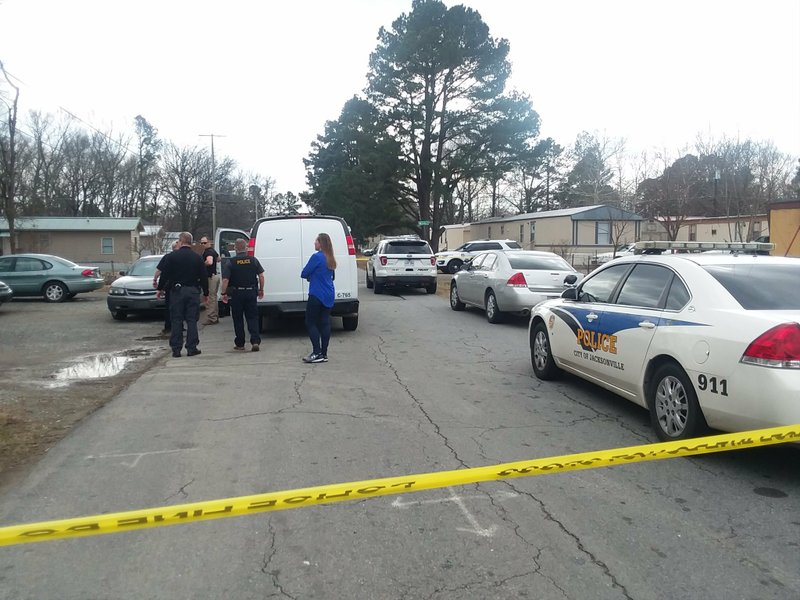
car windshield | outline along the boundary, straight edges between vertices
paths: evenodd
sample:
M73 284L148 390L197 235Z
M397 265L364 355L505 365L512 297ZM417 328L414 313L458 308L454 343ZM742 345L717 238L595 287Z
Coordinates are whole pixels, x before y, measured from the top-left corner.
M150 260L140 260L133 264L127 274L128 276L152 277L154 274L159 261L152 259Z
M527 270L547 270L570 271L575 270L565 260L557 256L550 257L546 256L532 256L509 254L508 258L512 269Z
M513 249L522 249L522 247L519 243L512 241L508 241L510 242L506 242L507 247Z
M385 254L432 254L427 242L423 241L399 241L386 243Z
M751 262L740 264L710 265L704 266L705 270L724 286L731 295L747 310L800 310L800 296L797 292L800 279L800 260L795 264L773 264L757 262Z

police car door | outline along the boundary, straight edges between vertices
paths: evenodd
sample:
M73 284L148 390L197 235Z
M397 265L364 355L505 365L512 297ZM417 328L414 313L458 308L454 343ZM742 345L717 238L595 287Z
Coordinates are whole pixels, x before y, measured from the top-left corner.
M631 265L615 265L595 272L581 283L577 291L577 300L565 300L551 307L552 317L552 325L548 324L552 332L551 345L553 355L567 368L579 372L588 378L594 379L597 367L597 360L602 354L612 352L611 339L604 326L602 317L606 306L610 302L624 277L631 269Z
M641 383L650 345L660 323L666 300L674 274L669 268L658 264L637 263L622 283L613 301L606 305L603 316L603 330L613 338L609 348L598 355L603 358L594 365L599 378L619 389L627 397L633 397Z

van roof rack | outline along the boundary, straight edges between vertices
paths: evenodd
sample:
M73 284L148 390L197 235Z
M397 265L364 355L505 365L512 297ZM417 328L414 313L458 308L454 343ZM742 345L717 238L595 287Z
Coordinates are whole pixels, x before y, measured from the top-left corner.
M681 250L685 252L701 252L711 250L728 250L734 252L748 252L746 253L771 251L775 248L775 244L762 242L713 242L691 241L641 241L635 243L635 253L640 254L660 254L667 250Z

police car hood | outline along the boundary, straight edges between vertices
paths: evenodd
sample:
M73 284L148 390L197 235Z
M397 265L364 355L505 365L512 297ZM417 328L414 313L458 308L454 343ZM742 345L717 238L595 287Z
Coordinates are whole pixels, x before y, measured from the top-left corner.
M153 280L151 276L123 276L114 281L111 285L112 288L121 288L143 290L153 290L152 280Z

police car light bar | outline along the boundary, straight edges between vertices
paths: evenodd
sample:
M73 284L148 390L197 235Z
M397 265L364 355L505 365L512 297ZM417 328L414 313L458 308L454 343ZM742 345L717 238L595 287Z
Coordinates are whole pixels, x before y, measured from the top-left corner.
M775 243L753 242L721 242L675 241L641 241L636 243L635 247L637 251L668 250L701 251L712 250L746 251L750 252L757 251L772 251L775 247Z

